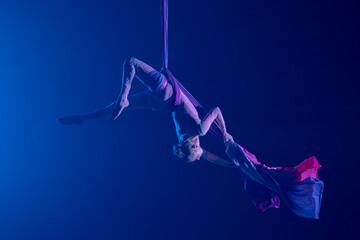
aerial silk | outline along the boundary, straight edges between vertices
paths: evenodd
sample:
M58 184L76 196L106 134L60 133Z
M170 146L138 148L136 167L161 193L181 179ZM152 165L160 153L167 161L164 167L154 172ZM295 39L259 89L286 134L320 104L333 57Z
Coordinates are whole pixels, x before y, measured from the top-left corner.
M279 196L296 215L308 218L318 219L320 208L324 183L318 179L317 169L321 167L314 156L307 159L295 167L269 167L257 161L256 157L241 146L233 141L226 143L226 152L228 156L239 168L244 184L244 189L257 208L263 211L270 208L278 208L280 204Z
M181 101L180 94L180 89L185 94L195 107L202 118L208 113L205 110L197 100L191 94L172 74L168 68L168 0L161 0L162 20L161 18L162 26L162 40L163 44L162 49L162 60L163 66L161 71L171 83L175 89L175 94L176 94L174 106L171 110L175 110L176 106ZM221 130L218 124L215 121L211 126L209 131L220 140L222 141L223 139Z
M279 208L280 204L280 197L291 210L291 211L300 216L307 218L318 219L320 208L324 183L318 179L318 175L317 170L321 167L315 157L313 156L305 160L296 167L269 167L257 161L256 157L241 146L235 142L227 142L225 145L226 149L225 151L230 160L238 167L244 184L244 190L257 208L264 211L270 208ZM179 95L180 90L186 95L198 111L201 117L205 116L206 112L199 102L195 99L171 73L168 67L168 0L161 0L163 41L163 50L162 54L163 58L163 65L162 72L175 88L176 95L174 107L178 104L181 99ZM223 141L223 135L218 125L215 121L210 128L210 132L220 140Z

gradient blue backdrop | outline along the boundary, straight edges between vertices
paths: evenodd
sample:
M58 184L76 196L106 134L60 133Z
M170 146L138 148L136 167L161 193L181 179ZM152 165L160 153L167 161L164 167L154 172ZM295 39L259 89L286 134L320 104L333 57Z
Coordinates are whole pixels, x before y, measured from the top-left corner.
M125 112L119 120L94 122L78 126L61 126L56 120L58 116L89 112L106 105L115 99L120 89L123 59L128 56L136 56L159 70L161 63L160 0L103 1L39 1L1 0L0 8L0 239L278 239L327 239L331 238L358 239L359 194L358 173L360 148L359 105L359 8L355 1L305 1L169 0L169 40L170 68L174 74L206 107L220 106L230 132L236 141L255 154L263 162L271 166L293 166L314 154L323 166L319 173L325 184L320 220L303 219L290 212L285 206L262 213L255 209L243 191L240 177L236 169L222 168L203 161L195 164L184 163L172 157L171 146L177 140L169 112L133 111ZM224 150L210 137L203 143L218 152ZM142 85L136 84L132 91L142 90Z

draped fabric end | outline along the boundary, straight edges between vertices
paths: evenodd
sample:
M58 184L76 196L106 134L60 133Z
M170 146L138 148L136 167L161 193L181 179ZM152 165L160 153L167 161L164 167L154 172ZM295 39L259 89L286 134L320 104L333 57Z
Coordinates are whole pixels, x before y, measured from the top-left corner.
M278 208L280 205L280 197L290 209L297 215L307 218L318 219L319 215L324 183L318 179L317 171L321 166L315 157L313 156L305 160L296 167L269 167L259 162L254 155L235 142L228 142L226 145L226 153L231 160L238 166L244 183L244 189L249 197L258 209L264 211L270 208Z

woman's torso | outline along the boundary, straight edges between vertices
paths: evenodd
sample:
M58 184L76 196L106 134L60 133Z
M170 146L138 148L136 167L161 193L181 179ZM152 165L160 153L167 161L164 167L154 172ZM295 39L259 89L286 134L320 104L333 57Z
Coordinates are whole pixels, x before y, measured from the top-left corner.
M197 110L185 94L180 90L181 92L181 99L180 103L172 113L173 118L175 125L177 135L179 142L181 142L191 137L193 137L199 135L200 127L201 120L200 119Z

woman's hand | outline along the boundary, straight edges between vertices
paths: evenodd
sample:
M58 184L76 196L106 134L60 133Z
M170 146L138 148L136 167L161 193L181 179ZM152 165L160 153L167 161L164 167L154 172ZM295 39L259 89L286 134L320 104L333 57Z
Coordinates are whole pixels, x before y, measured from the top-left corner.
M229 141L233 142L234 141L232 136L226 132L223 137L224 137L224 142L229 142Z

